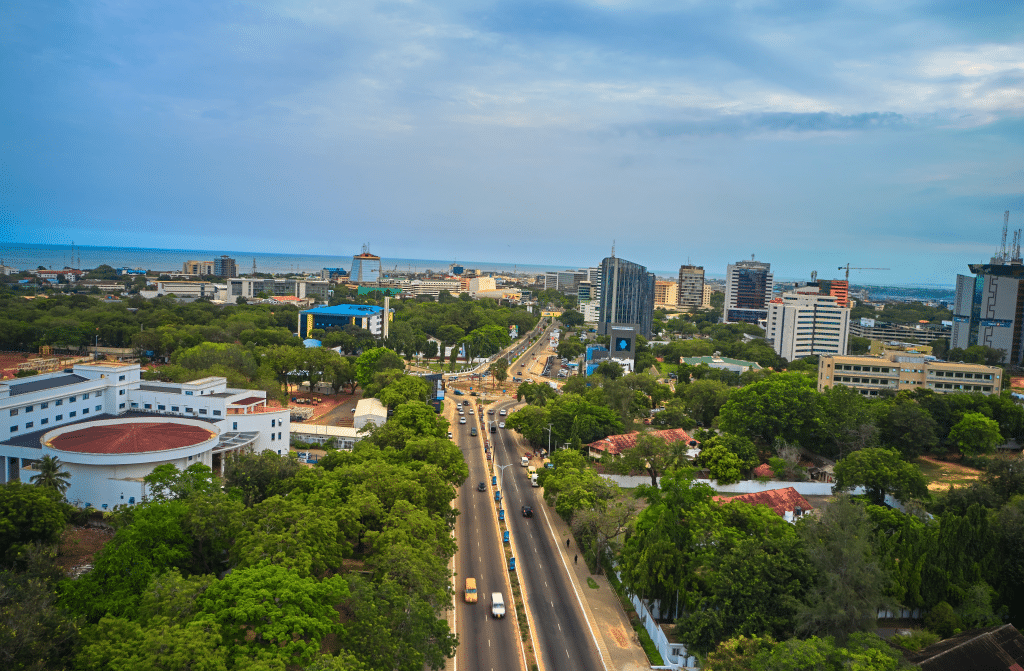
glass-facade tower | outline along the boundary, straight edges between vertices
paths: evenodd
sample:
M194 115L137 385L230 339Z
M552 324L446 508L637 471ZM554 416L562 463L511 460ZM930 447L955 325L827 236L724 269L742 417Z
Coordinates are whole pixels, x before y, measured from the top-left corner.
M607 257L601 263L601 288L598 319L598 333L604 335L609 334L611 326L632 326L646 338L650 338L654 306L655 284L655 276L647 271L646 267L615 257Z

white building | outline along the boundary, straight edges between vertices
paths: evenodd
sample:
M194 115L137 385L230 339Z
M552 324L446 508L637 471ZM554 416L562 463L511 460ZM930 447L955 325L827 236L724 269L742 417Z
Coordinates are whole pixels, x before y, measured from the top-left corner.
M0 415L7 420L0 427L0 453L3 482L31 480L43 455L57 456L71 475L67 499L75 504L104 508L140 502L147 496L142 478L158 466L170 462L182 470L195 463L203 463L220 473L224 454L243 449L287 453L290 427L288 409L267 407L266 391L228 389L225 377L211 377L180 384L141 381L140 365L109 362L77 364L73 369L0 383Z
M322 445L332 438L336 439L336 449L351 450L361 437L355 427L348 427L321 425L296 424L291 428L291 435L295 440L310 444L316 443Z
M470 280L468 291L472 297L481 292L491 292L496 291L496 280L492 277L475 277Z
M377 398L363 398L357 402L354 418L354 429L363 429L368 423L372 423L381 426L387 421L387 409Z
M770 302L766 324L766 339L771 342L776 353L790 361L812 355L846 355L850 326L849 320L851 309L838 306L836 296L817 294L818 287L808 287L803 290L788 292Z
M460 281L456 280L412 280L405 289L413 295L429 295L436 298L443 289L456 296L460 294L462 290L462 285Z
M173 281L158 281L155 296L161 296L171 294L179 298L204 298L212 300L227 300L227 285L201 281Z

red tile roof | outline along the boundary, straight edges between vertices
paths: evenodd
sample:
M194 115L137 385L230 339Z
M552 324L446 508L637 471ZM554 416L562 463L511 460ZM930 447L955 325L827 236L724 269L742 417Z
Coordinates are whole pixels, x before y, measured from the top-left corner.
M774 477L774 473L770 466L766 463L762 463L753 470L752 474L755 478L760 477Z
M265 402L267 400L265 398L257 397L248 397L238 401L234 401L230 402L230 405L241 405L246 406L261 402Z
M70 452L100 454L123 454L155 452L199 444L217 435L215 431L197 426L172 422L135 423L135 422L110 425L89 426L64 433L51 440L49 444L53 449Z
M618 454L635 446L640 431L631 433L612 436L590 443L588 447L597 451L608 451L612 454ZM654 436L658 436L670 443L682 441L688 444L693 438L683 429L654 430L645 433Z
M813 508L808 501L792 487L770 490L732 497L714 496L713 500L723 503L734 501L742 501L754 505L769 505L778 515L782 516L787 511L792 511L799 506L805 513Z

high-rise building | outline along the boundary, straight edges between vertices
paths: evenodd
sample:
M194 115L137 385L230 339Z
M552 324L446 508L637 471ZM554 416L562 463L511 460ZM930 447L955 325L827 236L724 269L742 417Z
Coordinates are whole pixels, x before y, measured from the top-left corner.
M382 275L381 258L369 253L368 246L364 246L362 253L353 256L353 263L349 276L349 280L358 284L378 284Z
M203 276L207 276L214 275L214 261L206 261L190 260L183 263L183 273L188 275Z
M850 308L840 307L835 296L819 293L819 287L809 286L785 293L781 298L774 298L769 304L765 336L777 354L790 361L812 355L846 355L850 326Z
M235 259L223 255L213 261L213 275L220 277L231 278L237 277L237 268Z
M598 333L602 335L609 335L611 326L632 326L646 338L650 338L654 306L655 276L647 271L646 267L615 257L608 257L601 262L601 290L599 306Z
M704 270L702 266L680 265L677 287L677 301L679 306L692 310L700 308L704 303Z
M1024 362L1024 345L1022 341L1022 328L1024 324L1024 265L1018 264L970 264L969 268L974 275L957 275L956 296L953 307L953 324L949 347L963 349L975 345L981 345L1005 351L1002 363L1019 366Z
M655 305L677 305L677 294L678 286L676 282L655 280L655 296L654 301Z
M727 266L725 299L723 311L723 320L728 323L743 322L757 324L767 317L768 304L772 297L774 282L769 263L743 260Z

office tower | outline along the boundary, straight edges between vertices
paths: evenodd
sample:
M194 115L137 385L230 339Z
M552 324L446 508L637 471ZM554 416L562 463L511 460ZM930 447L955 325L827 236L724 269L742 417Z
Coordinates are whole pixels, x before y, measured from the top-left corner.
M752 259L740 261L727 267L725 301L723 311L723 320L728 323L745 322L756 324L767 317L767 306L772 297L774 285L769 263L758 262Z
M677 287L677 300L679 306L692 310L700 308L704 303L704 270L702 266L680 265Z
M650 338L654 304L655 276L647 271L646 267L615 257L608 257L601 262L601 292L599 306L598 334L608 335L612 326L635 327L637 332L646 338Z
M382 275L381 258L370 253L367 245L364 245L361 253L357 255L353 256L353 261L352 268L349 275L349 280L358 284L379 284Z
M237 268L235 260L225 255L223 255L213 260L213 275L220 277L229 278L237 277Z
M1024 267L1020 264L970 264L969 268L974 275L957 275L956 296L953 308L953 324L949 347L963 349L975 345L981 345L1005 351L1002 363L1019 366L1024 362L1024 348L1022 344L1022 327L1024 323L1024 288L1020 282L1024 277Z
M785 294L780 298L773 299L769 302L765 336L777 354L790 361L812 355L846 355L850 326L850 308L839 306L837 297L820 293L818 286L806 286Z

